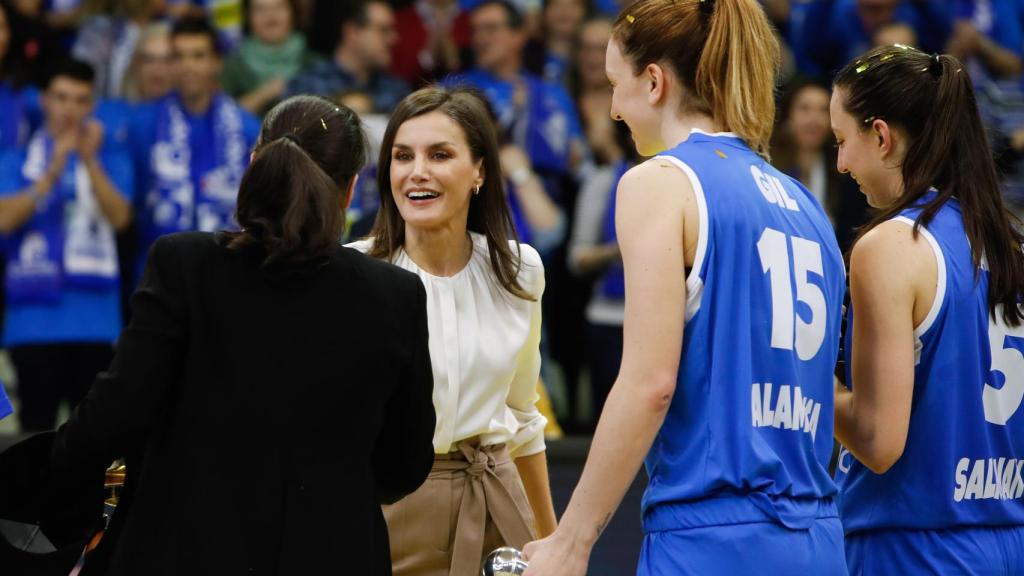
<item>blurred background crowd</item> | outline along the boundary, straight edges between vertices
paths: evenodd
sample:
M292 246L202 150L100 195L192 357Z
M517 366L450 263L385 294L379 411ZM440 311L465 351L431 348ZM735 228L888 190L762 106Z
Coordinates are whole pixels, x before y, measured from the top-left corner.
M18 418L5 421L6 432L46 430L86 392L94 374L107 366L148 246L162 233L231 227L234 198L263 114L284 97L305 92L325 96L349 106L364 118L374 159L390 111L410 91L430 83L476 86L488 100L500 135L507 196L518 236L541 252L546 271L542 376L564 429L589 432L617 372L621 353L624 286L614 227L615 186L622 173L638 161L627 129L609 117L611 90L604 71L605 48L622 0L3 0L0 4L0 250L4 260L3 349L0 378L20 404ZM772 162L801 182L822 202L844 251L869 212L855 182L837 172L829 118L830 76L835 70L873 45L899 43L958 56L972 74L1010 204L1024 208L1024 0L762 0L784 47ZM349 239L367 234L378 206L375 165L365 168L349 214Z

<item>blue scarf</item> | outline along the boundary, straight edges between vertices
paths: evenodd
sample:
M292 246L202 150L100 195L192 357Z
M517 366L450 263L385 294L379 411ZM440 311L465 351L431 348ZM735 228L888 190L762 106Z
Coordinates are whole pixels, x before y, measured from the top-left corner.
M119 283L119 271L115 237L92 192L91 181L84 166L72 155L68 159L62 175L27 224L14 234L6 245L8 261L6 285L8 300L13 303L57 303L65 286L80 288L110 289ZM44 175L52 155L53 141L41 128L30 141L22 169L23 180L32 183Z
M15 147L23 143L27 126L24 115L24 106L20 92L15 91L5 84L0 82L0 108L3 112L0 116L0 149Z
M612 188L609 192L607 206L604 215L601 238L602 244L617 242L617 235L615 225L615 218L617 187L621 178L633 164L627 161L620 161L616 168L615 176L612 181ZM600 278L600 293L609 298L625 299L625 288L624 269L621 261L610 266Z
M242 113L236 104L221 94L215 96L203 121L212 122L212 137L191 138L191 125L178 96L173 94L161 102L157 118L156 142L151 150L150 165L154 177L145 199L146 209L151 218L145 239L148 243L165 234L195 230L211 232L227 228L235 228L234 213L239 185L248 161L249 150L244 135Z

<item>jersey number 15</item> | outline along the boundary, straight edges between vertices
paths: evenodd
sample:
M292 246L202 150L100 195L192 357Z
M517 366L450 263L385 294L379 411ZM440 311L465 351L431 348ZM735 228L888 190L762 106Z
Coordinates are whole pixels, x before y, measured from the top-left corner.
M790 237L775 229L765 228L757 244L763 272L769 274L772 304L771 348L797 351L798 358L805 361L812 359L820 349L824 340L826 328L827 308L825 296L820 287L808 281L812 273L822 278L824 274L821 250L819 243L794 236ZM795 276L796 284L796 301L806 304L811 312L810 321L806 321L795 311L796 305L793 298L792 280Z

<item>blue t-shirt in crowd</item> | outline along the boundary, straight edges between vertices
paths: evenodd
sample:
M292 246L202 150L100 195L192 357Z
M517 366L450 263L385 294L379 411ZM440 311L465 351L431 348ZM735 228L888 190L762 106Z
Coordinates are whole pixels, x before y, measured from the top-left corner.
M135 109L133 105L118 99L104 99L97 102L94 112L95 117L104 127L104 137L103 146L131 155L131 143L132 120Z
M97 287L64 286L57 301L53 303L7 302L5 309L4 346L59 343L114 343L122 327L120 287L116 285ZM112 149L103 149L98 157L111 182L127 201L131 202L134 189L132 162L127 155ZM0 153L0 196L15 195L31 183L23 175L22 169L26 159L26 150L18 149ZM73 178L74 159L70 156L64 178Z
M38 90L32 87L24 87L17 90L5 82L0 82L0 138L0 150L12 148L24 145L35 128L39 125L41 113Z

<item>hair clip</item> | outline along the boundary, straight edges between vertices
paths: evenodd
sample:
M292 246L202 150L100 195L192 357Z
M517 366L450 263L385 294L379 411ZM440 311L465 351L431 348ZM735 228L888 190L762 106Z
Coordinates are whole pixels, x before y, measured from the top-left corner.
M701 13L705 16L710 16L713 14L715 6L715 0L699 0L699 8Z
M943 70L942 61L941 63L940 55L936 53L933 53L930 58L930 63L927 69L933 76L937 78L941 77Z
M864 119L863 124L870 124L874 122L878 117L873 115L869 116Z
M631 24L635 22L635 17L631 14L626 14L626 20Z
M863 73L864 72L870 68L870 63L866 63L859 65L855 70L857 74Z
M326 130L327 132L328 128L327 125L324 119L324 118L321 117L320 120L322 126L325 132Z

